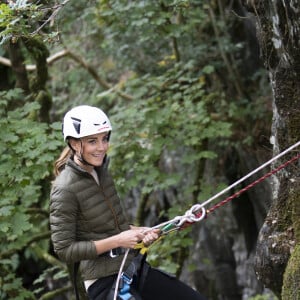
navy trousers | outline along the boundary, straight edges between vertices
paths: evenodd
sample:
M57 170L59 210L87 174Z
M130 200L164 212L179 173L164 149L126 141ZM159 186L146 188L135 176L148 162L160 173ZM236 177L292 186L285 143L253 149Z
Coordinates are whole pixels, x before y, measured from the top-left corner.
M136 299L149 300L164 300L168 299L177 300L181 300L185 299L190 300L207 300L202 295L184 283L180 281L174 277L167 274L159 270L150 267L146 278L142 288L139 291L137 297L137 282L133 281L132 286L131 292ZM97 280L93 285L89 287L88 292L88 296L90 300L106 300L108 295L115 280L117 276L113 275L115 276L110 276Z

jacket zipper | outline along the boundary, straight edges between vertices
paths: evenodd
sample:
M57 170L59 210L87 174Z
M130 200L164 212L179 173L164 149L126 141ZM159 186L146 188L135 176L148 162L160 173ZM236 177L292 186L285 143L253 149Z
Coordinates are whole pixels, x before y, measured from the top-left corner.
M101 189L104 196L105 201L107 204L113 216L114 220L114 221L116 228L118 228L120 232L122 231L118 222L117 214L116 213L110 202L109 198L108 200L105 194L103 186L100 180L100 177L99 179L99 185Z

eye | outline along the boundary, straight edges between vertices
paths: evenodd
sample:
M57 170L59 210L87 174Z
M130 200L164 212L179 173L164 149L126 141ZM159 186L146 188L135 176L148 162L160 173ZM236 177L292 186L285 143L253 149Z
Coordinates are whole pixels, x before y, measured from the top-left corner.
M88 142L90 144L95 144L96 143L96 139L89 139Z
M102 139L102 142L104 142L108 143L109 141L109 134L105 135Z

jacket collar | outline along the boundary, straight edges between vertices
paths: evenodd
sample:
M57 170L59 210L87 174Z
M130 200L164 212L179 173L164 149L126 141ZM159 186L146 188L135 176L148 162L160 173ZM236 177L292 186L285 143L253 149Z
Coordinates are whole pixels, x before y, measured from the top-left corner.
M72 157L67 160L66 165L70 167L78 172L82 173L89 174L89 172L82 168L82 167L75 163L74 159ZM103 164L99 167L95 167L96 172L99 174L101 173L101 171L108 169L109 161L109 157L106 155L104 159Z

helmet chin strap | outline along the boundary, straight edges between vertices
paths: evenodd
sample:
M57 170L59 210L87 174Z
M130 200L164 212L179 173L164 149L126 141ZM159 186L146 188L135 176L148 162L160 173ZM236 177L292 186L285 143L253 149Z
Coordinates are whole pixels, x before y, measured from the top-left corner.
M91 164L85 160L82 153L83 151L83 144L81 139L80 138L81 148L80 155L77 155L75 151L75 154L80 162L85 165L95 167L95 165Z
M91 164L85 160L82 154L83 146L82 141L83 140L79 139L81 144L81 150L79 154L77 154L77 153L74 148L73 148L69 142L68 141L68 145L73 152L73 155L77 157L77 158L83 165L95 167L95 166Z
M73 152L74 156L76 156L79 161L84 165L89 166L96 167L98 167L88 162L83 156L83 144L81 139L79 139L80 141L80 152L78 155L77 153L73 147L72 147L70 142L68 140L68 145ZM111 132L110 130L108 133L108 140L109 140ZM107 158L106 154L102 162L105 162Z
M81 155L77 155L75 154L80 162L85 165L86 165L90 166L95 167L95 166L86 161L82 155L81 153Z

